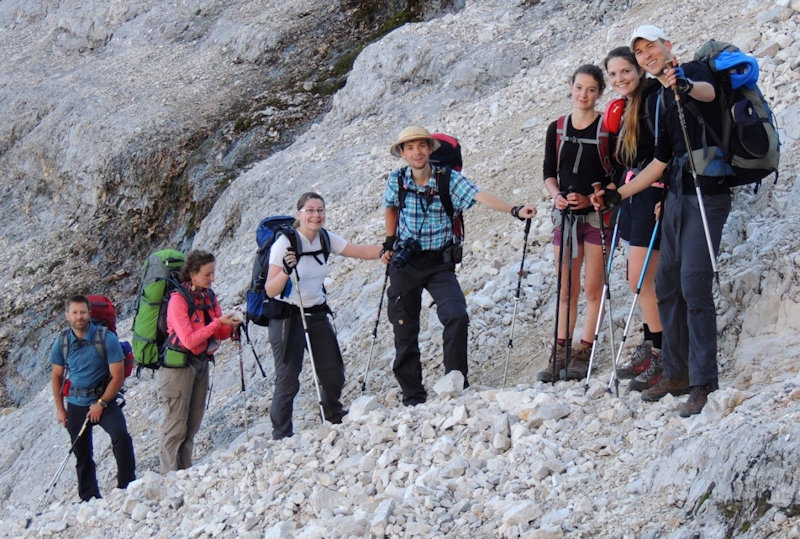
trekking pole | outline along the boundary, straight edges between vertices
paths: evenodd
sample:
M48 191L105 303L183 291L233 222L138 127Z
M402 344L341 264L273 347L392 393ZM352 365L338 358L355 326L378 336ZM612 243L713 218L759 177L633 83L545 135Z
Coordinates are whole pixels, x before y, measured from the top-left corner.
M376 318L373 330L373 338L364 374L362 380L361 388L362 394L366 391L366 387L374 348L377 339L377 335L381 311L388 280L389 276L389 264L386 264L385 276L382 289Z
M608 312L609 332L612 354L614 349L613 330L613 323L610 296L610 291L609 278L611 267L609 263L606 270L606 262L609 257L606 246L605 235L605 227L602 212L597 212L600 219L601 242L601 246L603 258L604 270L604 285L606 293L608 296L607 301L609 308ZM612 375L616 382L615 392L617 397L619 397L619 382L616 376L617 368L617 362L612 363ZM598 182L595 187L595 192L599 191L600 185Z
M78 441L88 427L89 419L87 416L81 428L71 446L68 452L51 481L45 490L39 502L35 508L32 516L27 519L25 528L27 529L31 523L33 518L40 515L42 509L46 504L52 494L55 487L66 466L70 455L73 453Z
M568 279L567 286L566 328L565 353L565 368L564 366L565 375L564 379L567 380L567 373L570 363L572 347L571 342L572 337L570 329L571 317L572 278L573 266L573 240L572 235L575 225L573 211L568 206L568 212L569 234L567 243L568 249L568 259L567 263L568 269L567 275Z
M645 275L651 256L653 248L660 224L660 218L655 223L642 269L638 279L637 286L624 328L619 348L615 360L615 364L619 361L626 341L632 317L643 283ZM616 369L612 374L612 380L609 381L609 389L612 382L616 376ZM619 382L617 378L616 382L618 386Z
M521 283L524 271L524 264L526 255L528 238L531 225L531 219L526 219L526 223L524 229L524 239L522 257L520 267L518 274L518 280L515 297L513 314L512 318L511 327L506 356L503 374L502 387L506 386L507 373L510 355L513 348L513 339L517 312L521 289Z
M555 314L555 322L553 347L551 360L552 366L552 374L551 383L555 385L556 375L556 366L558 346L558 334L560 307L561 289L563 273L564 236L566 224L566 209L561 211L561 239L559 245L559 250L557 274L557 288Z
M720 286L719 275L707 218L700 186L695 165L685 117L677 85L676 84L673 88L681 129L685 144L699 208L705 236L712 269L718 287ZM674 68L674 61L669 61L667 65Z
M585 395L588 392L590 379L595 355L599 339L599 334L603 319L606 313L606 304L608 304L608 309L609 331L612 353L614 349L613 338L613 322L612 317L609 278L613 256L613 249L615 244L619 221L619 211L615 222L614 231L612 235L611 253L609 254L606 247L605 236L605 225L602 212L598 210L598 215L600 220L601 244L603 258L604 278L604 285L596 323L594 336L585 385L584 390ZM597 182L592 185L596 194L600 189L601 184ZM616 372L616 364L613 365L614 372Z
M241 388L243 399L243 413L246 437L249 442L249 436L247 412L247 404L245 380L244 373L242 347L241 338L242 340L241 331L241 324L236 329L238 336L237 342L238 346L238 353L240 370Z
M293 269L290 276L294 287L297 291L300 313L310 360L313 372L312 375L315 384L321 417L322 422L325 422L324 410L323 407L321 394L318 381L310 336L307 324L305 317L305 313L304 309L296 272L296 269Z
M210 402L213 388L213 371L211 368L211 366L215 366L215 362L211 361L206 363L206 368L209 369L209 381L207 393L206 410L208 410L210 406ZM212 365L210 366L207 364L209 363Z
M243 331L244 331L245 336L250 347L256 363L261 372L263 378L266 378L266 374L254 347L254 346L249 336L248 328L246 323L239 326L239 328L244 327Z

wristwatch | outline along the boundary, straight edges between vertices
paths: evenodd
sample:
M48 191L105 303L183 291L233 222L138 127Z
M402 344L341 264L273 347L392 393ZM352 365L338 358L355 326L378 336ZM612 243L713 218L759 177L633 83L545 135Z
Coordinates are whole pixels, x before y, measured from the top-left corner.
M102 399L98 399L98 404L100 404L101 408L106 409L109 403L106 401Z

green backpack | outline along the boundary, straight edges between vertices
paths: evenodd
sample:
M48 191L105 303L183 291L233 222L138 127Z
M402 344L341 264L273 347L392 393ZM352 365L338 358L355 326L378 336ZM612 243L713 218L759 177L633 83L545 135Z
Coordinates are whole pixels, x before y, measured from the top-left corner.
M141 368L159 369L159 353L167 337L166 322L166 314L170 293L180 285L179 272L185 260L185 253L172 249L164 249L152 253L145 261L142 268L142 282L133 323L133 347L137 371L137 377L141 377Z

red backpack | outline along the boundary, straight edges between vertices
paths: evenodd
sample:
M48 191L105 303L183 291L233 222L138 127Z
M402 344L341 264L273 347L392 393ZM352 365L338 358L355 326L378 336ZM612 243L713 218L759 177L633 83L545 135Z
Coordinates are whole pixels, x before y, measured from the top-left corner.
M115 309L112 301L106 295L88 295L86 296L90 303L90 317L93 324L105 326L116 335L116 322L117 318Z

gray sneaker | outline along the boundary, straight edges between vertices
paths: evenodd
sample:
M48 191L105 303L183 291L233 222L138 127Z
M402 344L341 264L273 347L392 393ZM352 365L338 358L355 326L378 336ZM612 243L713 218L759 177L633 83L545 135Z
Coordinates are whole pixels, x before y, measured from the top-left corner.
M651 351L651 355L647 369L629 382L629 389L632 391L643 391L649 389L659 383L661 379L663 370L660 354L660 350L655 349Z
M628 363L622 367L617 369L617 377L620 379L632 379L646 371L650 364L652 347L652 341L646 340L637 346L632 354Z

